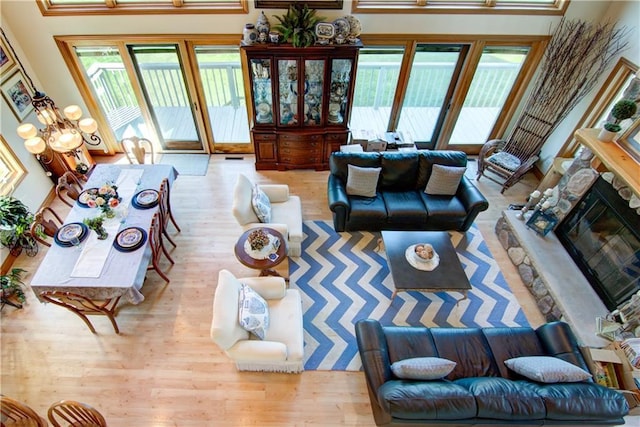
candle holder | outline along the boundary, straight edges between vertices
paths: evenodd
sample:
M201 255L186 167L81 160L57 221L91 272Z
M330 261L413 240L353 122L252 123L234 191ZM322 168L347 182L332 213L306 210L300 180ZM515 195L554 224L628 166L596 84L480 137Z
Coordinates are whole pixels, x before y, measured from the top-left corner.
M525 215L531 207L534 204L535 200L539 198L541 194L540 191L536 190L535 191L531 193L525 205L516 215L517 219L524 220Z

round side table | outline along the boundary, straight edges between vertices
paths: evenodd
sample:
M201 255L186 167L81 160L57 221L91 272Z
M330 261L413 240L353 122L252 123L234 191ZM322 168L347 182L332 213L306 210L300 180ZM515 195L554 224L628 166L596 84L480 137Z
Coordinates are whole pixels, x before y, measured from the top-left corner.
M245 249L245 243L247 240L250 233L257 228L250 229L244 232L240 237L235 245L234 249L236 258L245 266L254 269L260 270L260 276L281 276L278 272L272 269L281 263L286 258L286 243L282 234L275 230L267 227L259 227L267 233L279 239L280 244L272 259L268 258L264 259L255 259L248 254Z

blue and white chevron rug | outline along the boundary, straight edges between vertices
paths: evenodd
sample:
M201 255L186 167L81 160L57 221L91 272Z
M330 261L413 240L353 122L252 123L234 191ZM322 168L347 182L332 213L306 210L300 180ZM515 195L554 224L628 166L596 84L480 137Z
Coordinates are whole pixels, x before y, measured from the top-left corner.
M304 221L303 228L305 236L302 245L302 257L289 259L291 287L302 291L305 337L305 370L337 370L360 371L361 363L357 349L354 326L357 320L368 318L379 319L383 325L440 326L445 327L528 326L527 320L475 225L466 233L452 232L452 240L472 287L467 299L455 304L462 296L458 293L401 292L391 301L394 287L386 261L384 250L375 251L380 232L335 232L330 221Z

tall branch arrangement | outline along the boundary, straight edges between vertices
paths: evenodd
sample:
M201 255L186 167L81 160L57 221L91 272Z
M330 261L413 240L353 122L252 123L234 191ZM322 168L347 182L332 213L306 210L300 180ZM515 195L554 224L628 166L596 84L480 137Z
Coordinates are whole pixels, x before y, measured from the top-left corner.
M525 107L508 141L519 146L526 146L528 152L538 152L550 134L558 125L594 86L601 75L609 66L612 60L629 45L627 39L629 30L624 27L616 29L613 23L596 25L579 20L568 20L563 18L554 32L546 51L541 68ZM531 150L532 145L536 146L537 150Z

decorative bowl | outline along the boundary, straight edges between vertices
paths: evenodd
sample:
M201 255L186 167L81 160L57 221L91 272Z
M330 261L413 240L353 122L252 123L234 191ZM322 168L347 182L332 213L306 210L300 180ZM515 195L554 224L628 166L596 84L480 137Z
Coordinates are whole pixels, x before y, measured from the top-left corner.
M427 243L423 244L417 244L414 249L414 257L416 261L425 263L430 262L434 259L436 255L432 245Z

